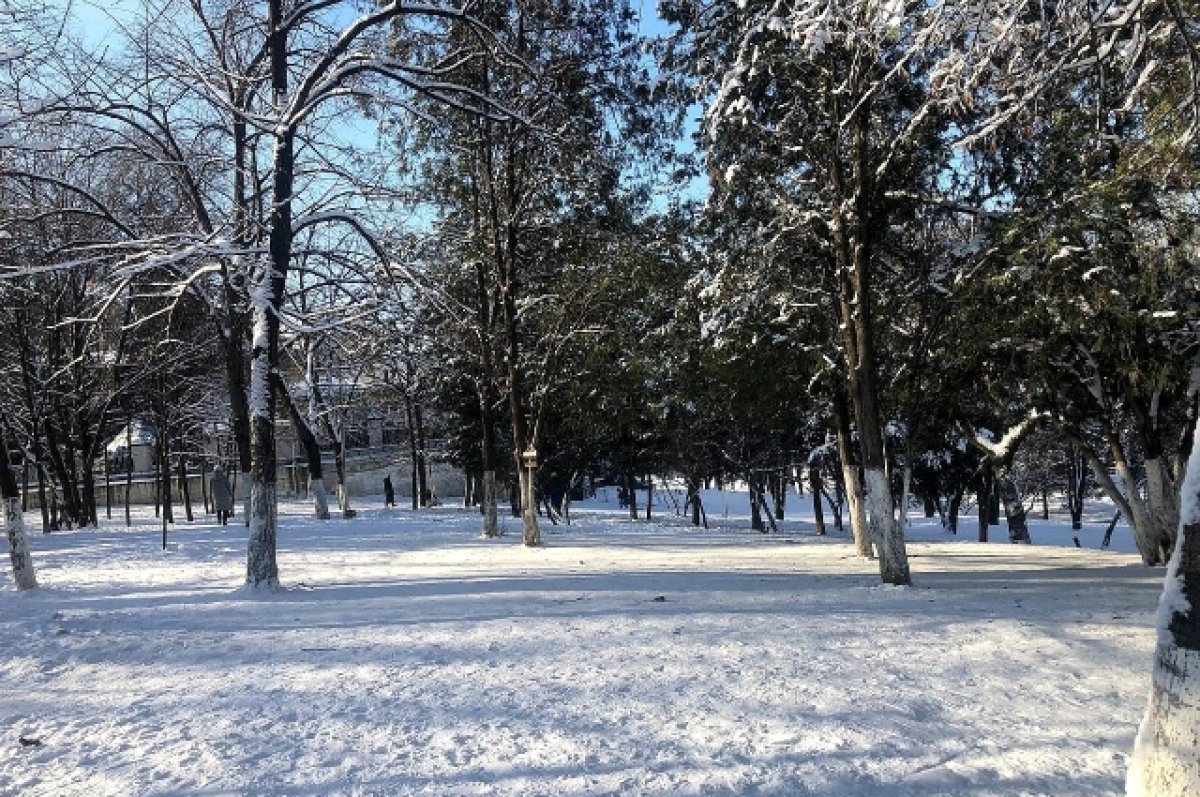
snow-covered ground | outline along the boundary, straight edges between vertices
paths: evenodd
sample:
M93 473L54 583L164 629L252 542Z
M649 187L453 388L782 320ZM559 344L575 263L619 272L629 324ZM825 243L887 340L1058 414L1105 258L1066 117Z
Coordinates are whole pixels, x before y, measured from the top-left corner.
M6 641L0 668L0 795L512 795L749 795L842 797L920 795L1117 795L1148 690L1154 608L1162 576L1127 553L1096 551L1107 515L1099 507L1076 549L1060 519L1033 524L1036 546L1013 546L993 527L993 545L974 544L974 516L963 517L962 541L949 540L931 521L915 520L909 544L915 587L880 587L874 563L857 560L846 537L814 538L801 501L776 536L746 531L744 499L709 496L711 531L694 530L661 504L653 523L630 523L611 496L575 507L572 526L545 527L547 546L525 550L513 518L500 541L478 539L478 515L461 509L385 510L378 499L358 499L356 520L312 521L300 502L282 506L279 562L288 590L266 595L244 591L245 529L178 523L164 552L151 517L128 532L118 520L98 530L31 536L41 589L21 594L0 580L0 628ZM1127 529L1118 528L1115 546L1129 549Z

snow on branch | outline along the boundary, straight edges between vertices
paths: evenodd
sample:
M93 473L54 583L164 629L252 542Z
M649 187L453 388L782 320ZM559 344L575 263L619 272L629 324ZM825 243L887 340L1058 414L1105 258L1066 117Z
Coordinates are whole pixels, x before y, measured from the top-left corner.
M1028 416L1007 431L998 441L994 441L994 435L987 429L978 429L968 434L968 441L994 461L1006 461L1011 458L1020 442L1042 421L1050 417L1045 411L1032 410Z

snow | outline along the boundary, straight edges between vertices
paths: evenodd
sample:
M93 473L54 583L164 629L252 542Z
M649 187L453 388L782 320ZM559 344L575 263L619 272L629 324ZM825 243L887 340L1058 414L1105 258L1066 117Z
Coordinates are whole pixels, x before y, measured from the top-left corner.
M94 530L30 536L41 589L17 594L8 575L0 584L0 626L8 642L0 674L0 793L119 795L234 794L277 795L823 795L845 797L920 795L1118 795L1148 682L1153 613L1162 575L1125 553L1095 551L1109 510L1095 507L1078 549L1037 543L1071 542L1062 518L1033 524L1034 547L954 541L931 520L919 519L907 538L915 585L907 590L880 587L877 564L854 557L849 535L812 536L807 497L792 497L781 535L750 534L744 493L705 494L712 531L695 530L674 514L669 497L660 490L655 522L630 522L611 494L573 508L573 526L544 527L545 548L523 548L519 520L503 516L506 537L482 541L478 513L451 507L420 511L382 508L382 498L361 497L356 520L315 521L308 501L284 500L279 514L279 564L286 591L245 590L246 529L204 520L174 526L164 552L153 517L141 517L132 531L113 520ZM964 515L962 537L974 536L974 517ZM1127 529L1117 528L1117 544L1131 551Z

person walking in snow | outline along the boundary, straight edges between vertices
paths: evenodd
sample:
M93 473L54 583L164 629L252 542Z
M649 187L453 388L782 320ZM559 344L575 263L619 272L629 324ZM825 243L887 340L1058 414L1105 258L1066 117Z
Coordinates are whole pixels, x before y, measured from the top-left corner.
M218 521L221 525L226 525L233 508L233 495L229 480L219 463L214 469L211 479L211 494Z
M389 474L384 477L383 483L386 507L395 507L395 491Z

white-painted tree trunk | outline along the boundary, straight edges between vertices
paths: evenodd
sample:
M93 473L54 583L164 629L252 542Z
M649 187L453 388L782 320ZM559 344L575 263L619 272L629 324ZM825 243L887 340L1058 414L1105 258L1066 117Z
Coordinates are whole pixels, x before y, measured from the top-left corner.
M865 469L864 476L867 508L870 526L879 557L881 579L885 584L906 585L911 583L903 530L895 520L890 485L883 469Z
M278 572L276 556L277 510L276 484L255 482L251 489L247 576L247 584L257 588L262 587L273 588L278 586Z
M906 463L903 472L902 483L903 483L901 500L899 506L899 525L902 535L908 528L908 514L911 488L912 470L911 465Z
M1181 493L1180 527L1168 567L1156 620L1158 633L1149 703L1138 733L1126 783L1127 797L1193 797L1200 794L1200 445L1194 442Z
M31 555L28 546L23 515L21 508L21 501L19 497L4 498L5 531L8 538L14 581L18 590L36 589L37 583Z
M496 483L496 471L483 471L482 482L482 501L484 525L484 536L488 538L494 538L499 536Z
M521 490L523 533L524 544L529 547L541 546L542 542L537 521L537 513L535 501L535 494L532 473L528 468L521 468L519 481Z
M314 507L314 514L316 518L323 520L328 520L330 516L329 512L328 497L328 492L322 477L311 481L310 486Z
M842 468L847 498L848 510L853 538L857 555L870 559L874 558L874 553L863 494L858 479L855 467L851 464L843 464Z
M1133 517L1128 518L1134 535L1136 544L1144 563L1148 565L1160 564L1166 559L1156 532L1148 502L1141 497L1136 479L1125 463L1117 462L1115 468L1124 488L1123 492Z

